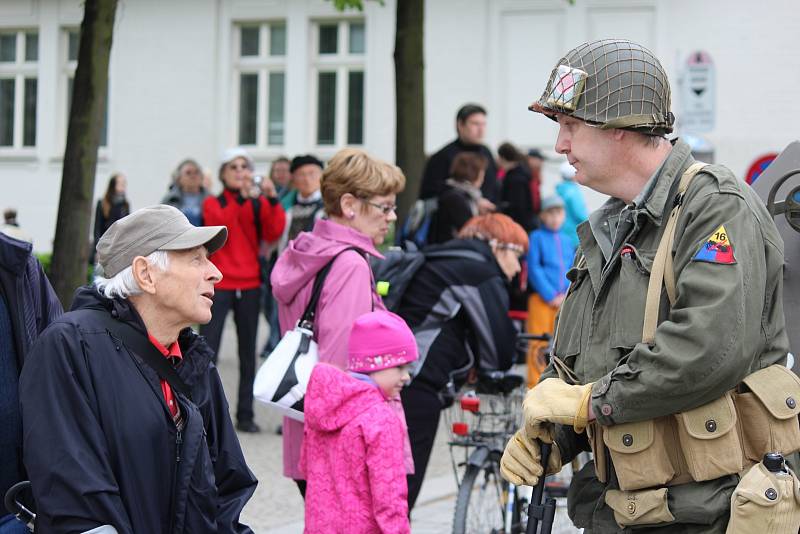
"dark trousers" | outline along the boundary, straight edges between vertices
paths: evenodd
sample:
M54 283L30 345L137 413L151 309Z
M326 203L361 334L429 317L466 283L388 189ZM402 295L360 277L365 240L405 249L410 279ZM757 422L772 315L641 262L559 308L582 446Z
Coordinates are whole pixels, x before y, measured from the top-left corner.
M253 384L255 376L256 358L256 339L260 302L261 288L245 290L216 290L212 307L212 320L206 325L202 325L199 332L206 337L208 343L215 354L214 359L216 363L226 317L229 311L233 309L238 341L239 373L238 399L236 416L239 422L252 421L254 416L253 411Z
M409 512L413 507L420 491L433 446L438 426L442 405L440 400L436 394L423 389L410 386L402 390L401 395L402 404L405 414L415 471L413 475L407 475Z

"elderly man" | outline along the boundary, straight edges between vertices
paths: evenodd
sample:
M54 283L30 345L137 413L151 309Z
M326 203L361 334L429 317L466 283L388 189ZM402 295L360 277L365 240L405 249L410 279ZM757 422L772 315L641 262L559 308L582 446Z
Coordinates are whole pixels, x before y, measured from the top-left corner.
M72 309L46 329L32 349L20 379L20 395L24 434L24 463L29 473L38 509L37 532L167 533L235 533L252 532L239 522L239 514L258 483L247 466L232 425L220 378L213 364L210 347L189 326L210 321L214 286L222 276L208 257L224 244L228 233L224 226L194 227L178 209L163 205L142 209L113 223L97 244L98 276L92 286L77 289Z
M534 483L543 472L538 439L556 442L547 467L551 473L591 446L595 458L574 476L567 501L574 524L593 534L628 531L633 527L668 533L725 533L731 512L731 496L738 484L742 495L766 495L763 507L754 505L752 518L768 528L771 502L798 511L792 494L758 462L768 452L792 453L800 448L798 423L800 380L784 367L788 346L782 306L783 243L769 214L754 192L725 167L694 162L688 144L664 138L673 127L668 79L658 59L644 47L625 40L602 40L579 45L558 62L540 99L530 107L560 124L556 148L576 168L575 181L612 197L577 228L580 242L574 265L567 275L571 283L559 313L551 363L524 401L525 426L509 441L500 466L505 477L516 483ZM786 529L774 532L797 532L796 515L781 507Z

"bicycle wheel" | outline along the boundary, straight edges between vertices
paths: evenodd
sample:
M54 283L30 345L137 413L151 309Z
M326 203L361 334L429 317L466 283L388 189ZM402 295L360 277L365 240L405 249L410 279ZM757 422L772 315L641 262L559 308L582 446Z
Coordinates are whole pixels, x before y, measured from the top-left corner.
M453 534L492 534L504 532L505 509L508 496L508 484L500 478L496 464L489 462L481 467L469 465L460 484L455 509L453 525Z

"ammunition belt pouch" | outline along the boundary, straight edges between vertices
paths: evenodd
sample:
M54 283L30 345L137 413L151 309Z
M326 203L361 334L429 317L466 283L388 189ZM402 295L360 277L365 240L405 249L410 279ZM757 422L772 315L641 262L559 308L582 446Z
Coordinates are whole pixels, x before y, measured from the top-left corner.
M738 388L707 404L684 412L649 420L602 427L594 421L587 432L594 454L598 479L607 483L609 468L604 460L608 451L621 489L627 491L711 480L727 475L738 474L761 459L767 452L779 452L785 456L800 450L800 378L790 370L776 364L753 373L744 379Z

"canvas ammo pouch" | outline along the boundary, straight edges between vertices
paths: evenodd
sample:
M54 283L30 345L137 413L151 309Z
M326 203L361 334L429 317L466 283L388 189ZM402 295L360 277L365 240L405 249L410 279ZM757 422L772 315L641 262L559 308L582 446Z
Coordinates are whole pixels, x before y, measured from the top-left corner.
M605 493L605 502L614 512L615 521L622 528L640 525L654 525L671 522L675 519L669 509L667 496L668 488L653 489L633 492L614 490L610 490Z
M731 497L731 514L726 534L750 534L761 532L768 534L797 534L800 524L800 485L796 476L792 471L775 473L768 470L763 463L756 463L744 474Z

